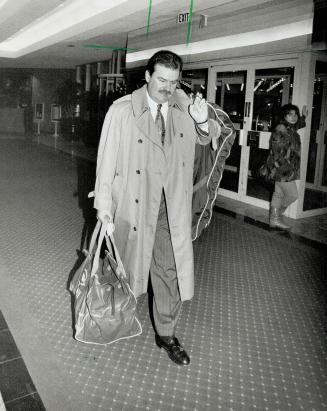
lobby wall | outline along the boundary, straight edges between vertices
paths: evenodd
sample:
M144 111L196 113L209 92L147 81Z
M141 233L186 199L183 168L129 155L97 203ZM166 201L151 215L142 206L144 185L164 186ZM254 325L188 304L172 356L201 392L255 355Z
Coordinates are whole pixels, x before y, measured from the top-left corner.
M54 125L51 121L51 104L57 103L56 90L66 79L75 79L75 70L59 69L0 69L0 133L31 135L35 129L33 125L34 119L35 103L44 103L44 119L40 125L40 131L44 133L54 133Z

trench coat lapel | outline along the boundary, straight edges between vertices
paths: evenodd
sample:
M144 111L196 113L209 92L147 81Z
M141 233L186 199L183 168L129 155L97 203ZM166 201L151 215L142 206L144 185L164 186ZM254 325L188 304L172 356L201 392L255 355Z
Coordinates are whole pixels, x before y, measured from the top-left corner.
M138 128L145 136L162 149L161 139L157 130L151 114L146 94L146 84L143 87L139 89L132 93L132 103L133 113L135 118L136 124Z
M172 140L176 134L176 130L177 126L182 119L182 114L185 109L176 92L174 93L169 102L168 116L167 118L165 144L163 148L161 141L151 114L146 94L146 84L143 87L132 93L132 102L133 112L138 129L150 140L166 152L172 143Z

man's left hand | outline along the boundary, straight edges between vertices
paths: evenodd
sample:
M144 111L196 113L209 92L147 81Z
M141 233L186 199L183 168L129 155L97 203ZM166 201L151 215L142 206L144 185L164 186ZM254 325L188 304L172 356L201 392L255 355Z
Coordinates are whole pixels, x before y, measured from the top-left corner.
M198 124L202 124L207 122L208 120L208 107L205 99L203 98L201 93L197 93L194 99L192 104L190 104L189 108L189 112L194 121Z

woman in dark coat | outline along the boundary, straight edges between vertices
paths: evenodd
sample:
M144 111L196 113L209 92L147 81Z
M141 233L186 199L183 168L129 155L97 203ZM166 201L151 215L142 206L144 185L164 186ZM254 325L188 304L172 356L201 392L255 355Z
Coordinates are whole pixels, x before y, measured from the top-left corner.
M299 108L292 104L286 104L281 109L281 120L272 133L270 141L270 152L267 161L267 167L270 179L275 181L274 190L271 202L270 213L270 226L275 228L288 229L289 227L283 223L281 217L288 206L298 199L298 194L297 188L295 180L300 179L301 141L300 137L297 131L306 126L305 119L307 112L305 105L302 111L302 116L300 116Z

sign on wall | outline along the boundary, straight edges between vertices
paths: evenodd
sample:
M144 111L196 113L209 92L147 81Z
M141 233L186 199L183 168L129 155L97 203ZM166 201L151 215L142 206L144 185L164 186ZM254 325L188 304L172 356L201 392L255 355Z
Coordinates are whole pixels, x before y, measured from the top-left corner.
M51 104L51 121L59 121L61 118L61 105L57 104Z
M35 106L35 110L34 114L35 120L40 121L44 120L44 103L36 103Z

